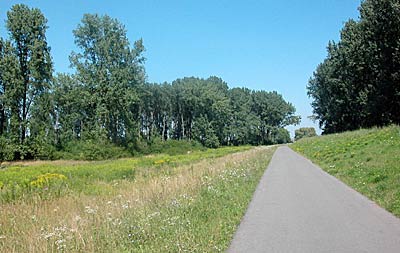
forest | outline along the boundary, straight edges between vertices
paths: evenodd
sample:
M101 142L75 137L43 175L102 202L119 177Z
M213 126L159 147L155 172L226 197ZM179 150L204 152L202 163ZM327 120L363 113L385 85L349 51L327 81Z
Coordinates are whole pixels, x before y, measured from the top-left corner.
M145 69L144 44L142 38L131 43L127 38L125 26L117 20L106 15L86 14L73 32L76 51L71 52L69 59L73 73L55 73L52 60L51 49L46 40L47 20L39 9L17 3L7 13L6 27L8 32L8 38L0 38L0 160L37 159L103 159L130 154L152 152L154 146L173 145L201 146L211 148L227 145L264 145L291 142L290 135L284 127L300 123L300 117L295 114L295 107L276 92L261 91L244 88L230 88L221 78L214 76L208 78L186 77L177 79L171 83L148 83Z
M400 124L400 2L396 0L364 0L359 8L360 14L359 20L350 20L346 22L340 33L340 42L329 42L327 49L328 53L327 57L317 68L307 87L309 96L313 99L312 105L315 119L319 121L320 126L324 133L333 133L377 126L383 126L393 124Z

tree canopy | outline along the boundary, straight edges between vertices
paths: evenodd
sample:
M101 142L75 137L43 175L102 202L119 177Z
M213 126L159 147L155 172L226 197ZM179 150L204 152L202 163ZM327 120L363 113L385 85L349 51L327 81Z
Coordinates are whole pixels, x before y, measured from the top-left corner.
M330 42L327 48L328 56L317 68L308 84L308 94L313 100L312 104L315 117L319 122L325 133L331 133L357 129L362 127L381 126L400 122L400 0L364 0L360 7L360 17L358 21L352 20L347 21L341 31L341 37L339 42Z
M39 9L31 8L21 4L13 5L11 10L7 12L7 18L6 25L10 36L9 40L0 40L0 91L1 99L0 124L2 137L6 139L6 143L12 147L12 154L8 154L18 159L23 158L30 153L26 150L26 138L40 142L47 142L51 137L52 128L51 125L50 95L52 72L52 62L50 54L50 49L47 43L45 34L47 27L47 21Z
M130 44L124 25L117 20L106 15L85 14L73 32L77 51L71 53L69 60L74 71L72 74L54 73L50 50L46 40L47 20L39 9L20 4L14 6L7 14L6 26L9 32L9 39L0 38L0 160L7 160L33 158L58 158L57 151L70 150L75 145L90 143L84 147L93 147L93 143L99 146L116 145L132 151L137 150L145 143L150 145L155 141L182 140L201 143L203 146L213 148L223 145L241 145L245 144L260 145L290 142L289 132L283 127L300 122L300 117L295 114L295 107L276 92L256 91L245 88L230 88L221 78L213 76L208 78L186 77L177 79L171 83L150 83L146 81L144 49L142 38Z

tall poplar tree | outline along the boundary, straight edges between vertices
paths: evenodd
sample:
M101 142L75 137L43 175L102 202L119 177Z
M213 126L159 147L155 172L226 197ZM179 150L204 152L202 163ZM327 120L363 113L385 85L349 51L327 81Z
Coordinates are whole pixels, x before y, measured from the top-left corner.
M52 63L50 53L50 48L47 44L46 38L47 20L38 8L31 8L22 4L16 4L7 13L7 19L6 26L9 32L12 49L7 50L8 64L8 69L4 69L9 77L13 76L15 79L10 78L6 84L10 90L6 91L8 98L12 100L11 110L12 116L16 121L12 120L10 124L18 124L20 145L24 145L26 137L35 134L36 129L30 128L31 119L34 117L48 120L48 108L44 108L40 109L42 102L49 92L52 73ZM17 62L13 61L14 54ZM35 125L41 125L40 123Z
M86 99L89 106L86 112L87 116L84 129L118 144L131 140L136 136L136 130L137 104L139 100L137 92L138 87L144 85L145 74L143 64L145 59L142 55L144 48L142 40L135 41L132 48L126 34L125 27L117 20L106 15L102 16L89 14L85 14L81 23L73 32L75 37L75 43L80 51L77 53L73 52L70 57L72 66L77 70L76 77L90 96Z
M357 129L361 127L382 126L395 123L400 124L400 0L364 0L360 7L360 20L348 20L341 31L341 37L339 42L330 42L328 46L328 56L317 68L307 87L309 96L313 98L312 104L315 117L319 122L325 133L331 133Z

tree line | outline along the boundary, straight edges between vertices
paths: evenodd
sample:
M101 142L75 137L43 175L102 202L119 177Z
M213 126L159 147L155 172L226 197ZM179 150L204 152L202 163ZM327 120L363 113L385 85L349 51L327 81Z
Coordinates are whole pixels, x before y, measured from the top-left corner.
M74 74L54 73L50 48L46 41L47 20L39 9L19 4L14 6L7 13L6 27L9 35L8 39L0 38L0 160L6 160L34 158L54 158L54 153L80 143L91 142L100 145L107 143L130 150L134 150L144 143L151 145L153 141L184 140L198 142L207 147L217 147L221 145L266 144L290 142L289 132L283 127L300 122L300 117L295 115L295 108L276 92L256 91L243 88L229 88L226 82L217 77L202 78L190 77L175 80L171 83L147 83L144 65L145 59L143 55L145 48L141 39L131 44L128 39L124 25L107 15L85 14L77 28L73 31L77 52L72 52L69 58Z
M315 119L319 121L320 127L327 133L332 133L384 125L400 123L400 0L364 0L359 8L360 14L359 20L350 20L346 22L342 30L339 42L329 42L327 49L328 55L324 61L318 66L308 84L308 94L313 100L312 104Z

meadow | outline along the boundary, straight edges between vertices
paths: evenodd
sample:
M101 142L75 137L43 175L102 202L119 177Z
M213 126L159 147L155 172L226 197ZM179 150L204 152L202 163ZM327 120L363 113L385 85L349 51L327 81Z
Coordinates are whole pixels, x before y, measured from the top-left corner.
M153 155L144 157L92 162L78 161L67 161L15 163L9 164L0 171L1 189L0 239L0 251L5 252L177 252L181 251L198 252L218 252L226 250L235 230L245 211L260 178L267 166L275 149L274 147L228 147L213 150L195 151L179 155Z
M369 198L398 217L400 217L400 126L391 126L389 127L368 129L316 137L302 139L289 146L296 151L304 155L317 164L328 173L338 178L348 185Z
M175 166L197 161L203 159L220 157L230 153L246 150L250 148L249 146L244 146L240 147L233 147L221 148L216 150L210 149L203 151L186 151L189 153L174 155L163 154L144 156L140 156L136 158L130 158L90 162L86 161L67 161L69 160L24 162L4 163L5 169L0 170L0 203L11 202L20 199L31 200L36 198L45 199L62 196L71 193L79 193L96 195L102 193L112 192L112 188L105 186L104 183L108 183L118 179L135 180L136 174L140 174L162 173L166 174L170 173L170 168Z

